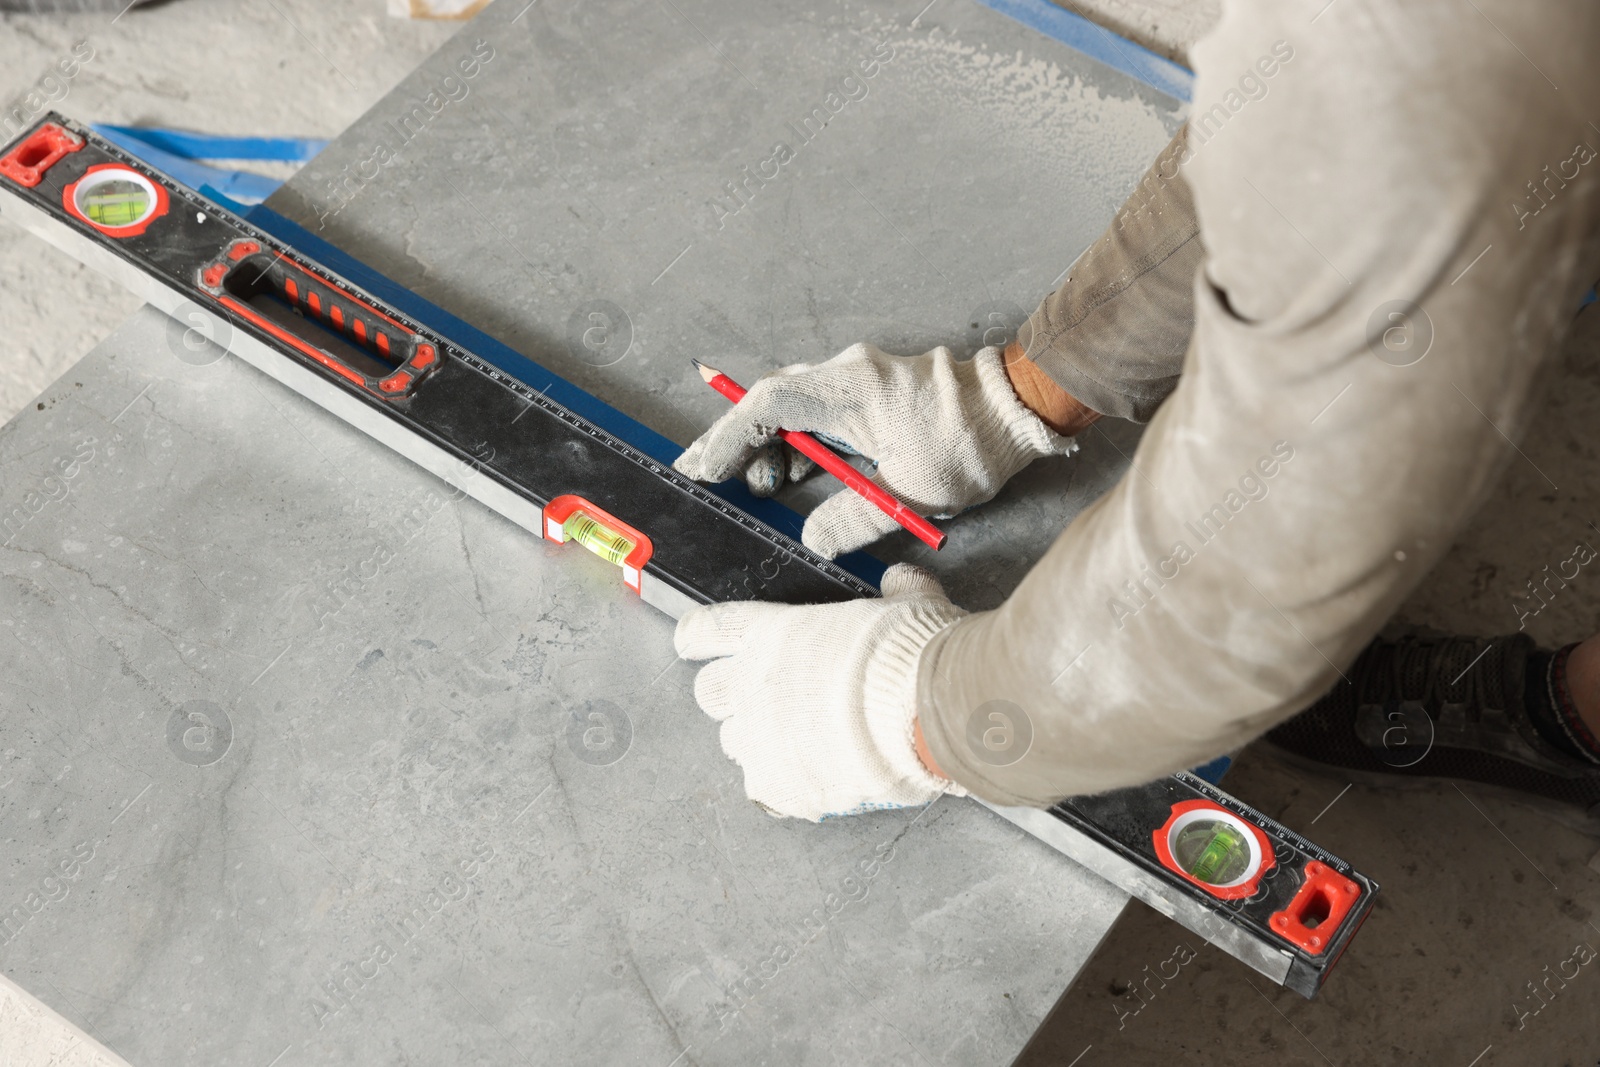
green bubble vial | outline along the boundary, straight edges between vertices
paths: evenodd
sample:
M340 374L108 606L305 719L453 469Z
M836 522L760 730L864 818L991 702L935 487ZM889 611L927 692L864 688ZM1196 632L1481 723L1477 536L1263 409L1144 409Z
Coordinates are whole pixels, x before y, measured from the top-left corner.
M580 511L576 511L564 521L562 528L565 539L577 542L609 563L620 564L632 553L636 546L633 540L610 530L594 519Z
M96 184L81 197L81 206L84 214L96 224L114 227L131 225L143 219L150 211L151 199L146 189L136 182L123 179L111 179Z
M1246 835L1228 822L1207 819L1194 822L1180 830L1172 847L1174 858L1182 869L1198 880L1211 885L1228 885L1238 880L1247 870L1251 861L1251 853Z

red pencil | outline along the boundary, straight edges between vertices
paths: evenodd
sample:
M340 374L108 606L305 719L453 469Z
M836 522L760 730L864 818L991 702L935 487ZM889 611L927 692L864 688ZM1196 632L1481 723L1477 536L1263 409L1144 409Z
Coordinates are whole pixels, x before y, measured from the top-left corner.
M849 488L877 506L903 527L935 550L942 549L947 535L918 515L811 435L800 431L780 430L779 437L842 481ZM736 404L746 395L746 389L721 372L693 359L695 366L708 385Z

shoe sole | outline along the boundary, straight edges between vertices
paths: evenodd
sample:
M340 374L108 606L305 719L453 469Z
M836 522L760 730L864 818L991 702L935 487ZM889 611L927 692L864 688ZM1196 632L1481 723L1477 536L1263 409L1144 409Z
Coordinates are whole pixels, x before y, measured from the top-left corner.
M1568 804L1491 783L1440 776L1389 774L1354 769L1316 761L1280 747L1263 736L1251 746L1264 750L1280 761L1294 768L1325 776L1340 777L1369 788L1418 792L1450 784L1459 788L1469 786L1476 792L1525 807L1567 828L1600 840L1600 812L1593 809L1587 812Z

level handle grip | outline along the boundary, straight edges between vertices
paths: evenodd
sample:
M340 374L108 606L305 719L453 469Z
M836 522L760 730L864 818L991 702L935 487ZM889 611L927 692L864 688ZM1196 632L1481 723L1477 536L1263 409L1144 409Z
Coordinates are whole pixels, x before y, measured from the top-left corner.
M225 307L339 377L378 396L391 400L408 396L440 360L437 347L371 303L300 266L287 257L252 240L232 241L223 255L200 271L199 285ZM320 326L330 330L371 358L366 365L355 365L315 339L310 329L272 320L256 306L261 297L277 298Z

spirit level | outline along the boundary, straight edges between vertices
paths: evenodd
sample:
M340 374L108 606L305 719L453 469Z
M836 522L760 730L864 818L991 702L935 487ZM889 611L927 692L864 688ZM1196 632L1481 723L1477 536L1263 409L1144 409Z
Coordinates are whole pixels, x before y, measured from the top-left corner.
M1308 997L1313 997L1373 906L1378 884L1311 842L1193 774L1181 773L1148 785L1092 796L1069 798L1048 811L1023 808L996 809L1002 815L1273 980Z
M674 617L696 604L754 598L793 603L826 603L875 595L882 564L861 555L841 563L826 561L798 544L799 516L730 484L711 490L678 476L669 466L677 446L265 209L253 209L248 219L181 185L79 125L52 114L0 153L0 206L24 227L117 280L167 314L231 331L229 351L534 533L554 543L576 543L619 569L625 586ZM1145 786L1067 800L1049 810L994 808L1000 815L1278 982L1313 997L1372 906L1378 885L1298 835L1193 775L1179 774Z
M52 115L0 155L0 189L13 217L85 262L114 276L155 306L178 317L204 316L232 331L231 351L428 469L450 480L532 532L548 536L544 511L564 496L584 501L589 523L577 540L591 549L607 536L630 536L635 547L614 560L626 583L646 601L676 617L695 604L753 596L796 602L832 602L872 595L881 563L858 557L855 572L811 553L781 530L786 521L798 530L793 513L727 486L714 493L670 470L674 446L479 333L470 349L370 291L368 272L357 281L174 181L86 129Z

